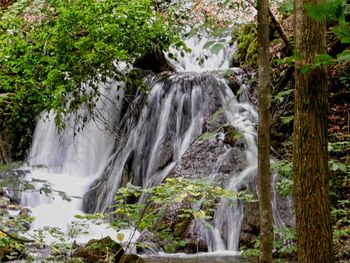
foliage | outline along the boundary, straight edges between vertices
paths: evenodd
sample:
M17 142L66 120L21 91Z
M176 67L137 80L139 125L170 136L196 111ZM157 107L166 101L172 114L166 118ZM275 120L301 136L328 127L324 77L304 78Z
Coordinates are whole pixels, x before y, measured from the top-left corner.
M10 261L16 259L21 258L21 254L23 254L24 250L24 246L22 243L15 240L2 233L0 233L0 260L1 262L6 261Z
M117 193L115 199L115 204L111 213L90 215L82 216L78 215L75 217L81 220L70 223L67 233L56 227L46 227L35 230L35 234L31 238L36 242L28 244L14 240L9 235L2 239L2 244L7 246L9 244L14 247L23 246L23 252L34 243L36 247L47 246L47 238L54 241L49 246L51 252L62 258L69 257L75 249L75 238L82 234L87 234L89 224L100 224L108 221L112 221L111 226L116 229L116 238L128 248L130 240L126 240L122 230L129 229L136 231L146 230L152 233L152 241L168 252L173 252L186 245L187 243L182 236L190 221L194 219L202 222L204 226L208 225L215 210L216 206L221 198L225 198L233 204L237 198L250 201L252 197L244 192L234 193L224 190L211 182L204 180L195 180L180 178L168 178L166 181L157 186L144 189L140 187L129 184L124 188L120 188ZM11 229L20 235L22 235L26 232L29 218L23 219L16 219L8 217L8 223L12 225ZM37 182L29 182L29 190L34 191L39 187L42 192L43 187L47 187L45 181L39 181L43 186L37 186ZM54 191L49 187L44 193L48 195L52 195ZM148 245L140 242L137 245L144 248ZM173 214L173 218L168 215Z
M0 172L12 170L19 168L22 164L22 162L11 162L13 163L5 164L0 164ZM1 181L0 183L1 185Z
M72 198L77 198L74 196L70 196L65 193L65 192L52 188L52 185L46 180L41 179L33 178L29 180L23 179L19 176L9 175L10 176L6 176L0 180L0 187L4 187L11 191L18 192L39 192L40 194L44 194L48 196L56 194L58 196L63 200L67 201L71 201Z
M336 26L331 27L331 30L340 40L342 44L350 44L350 34L349 25L345 18L346 13L349 8L349 4L344 0L329 0L322 4L316 3L309 3L304 6L307 11L309 16L317 21L321 21L326 20L331 22L336 21ZM306 74L310 71L322 65L327 65L344 61L350 61L350 50L345 50L333 57L327 54L317 54L315 57L313 62L309 65L305 65L301 70L302 74ZM296 57L297 60L301 58Z
M294 91L294 89L286 89L288 90L284 90L279 92L275 95L274 94L273 100L278 101L276 102L282 103L287 96L291 95Z
M55 255L55 258L65 259L70 258L77 246L75 239L81 235L88 234L88 230L89 224L88 220L79 220L70 222L68 226L67 232L65 232L61 229L57 227L52 227L46 226L40 229L35 229L32 238L36 241L36 246L41 247L47 247L50 251L50 253ZM48 240L52 240L49 245Z
M281 161L274 162L270 165L272 170L277 170L280 179L277 183L277 189L278 193L282 196L291 196L293 192L293 179L292 174L293 176L292 162L291 162L287 160L279 160Z
M217 186L216 187L210 182L202 180L193 180L181 178L169 178L164 182L157 186L146 189L128 184L127 187L119 189L115 199L116 203L114 213L118 219L113 222L113 226L117 229L133 229L141 231L146 229L154 235L154 242L163 247L166 252L174 252L180 247L186 246L187 242L182 239L180 235L186 227L190 220L195 219L205 222L211 219L216 205L220 198L226 198L232 201L238 198L243 198L243 194L236 194L228 192ZM136 200L141 197L142 202L130 203L130 200ZM175 214L173 218L169 217L169 214ZM141 246L144 244L137 244Z
M239 33L237 40L238 45L237 46L238 50L234 56L234 60L235 62L239 62L240 61L241 66L246 65L250 65L257 66L257 49L258 45L257 38L257 30L255 25L253 24L247 24L242 27Z
M284 258L293 257L295 256L297 251L296 242L296 231L294 228L290 228L284 227L285 228L281 228L275 229L276 236L274 244L274 249L273 253L275 257L280 257Z
M239 193L232 193L212 184L214 183L204 180L199 180L179 178L169 178L159 185L145 189L129 184L124 188L120 188L116 195L114 209L112 215L105 215L103 218L112 217L112 225L117 231L117 239L121 242L128 246L130 242L121 231L125 229L132 229L135 231L141 231L146 230L151 233L151 241L155 243L167 252L175 252L180 248L186 246L187 242L182 235L186 229L190 221L194 219L202 222L204 226L208 225L211 219L219 200L224 198L232 202L238 198L242 199L251 200L251 196L243 192ZM149 245L138 241L137 246L147 249ZM90 215L90 220L95 217Z
M28 214L24 213L20 213L17 215L12 215L7 212L4 208L1 208L0 227L0 262L13 260L26 257L26 243L28 240L21 237L27 230L29 226L33 219Z
M254 247L252 248L248 248L244 247L240 248L242 249L242 253L243 257L253 257L257 258L259 255L260 239L260 235L254 242Z
M293 14L294 8L294 4L292 0L283 0L279 7L279 11L283 16L288 17Z
M123 78L122 72L117 64L122 61L131 62L150 51L166 49L173 42L178 42L178 38L174 36L170 26L161 16L155 13L150 2L146 0L117 1L107 0L100 1L88 0L63 1L53 0L36 2L27 0L22 0L3 14L0 24L0 91L15 94L11 108L13 120L12 124L16 126L25 126L33 116L37 116L42 110L53 109L57 112L56 121L61 124L62 117L68 112L75 112L84 104L91 112L99 95L97 86L99 82L106 82L110 78Z
M333 241L335 254L337 258L345 261L350 258L349 247L348 241L350 237L350 209L349 192L348 190L350 186L350 164L346 153L349 149L350 145L348 138L343 141L339 141L341 138L334 137L337 141L328 143L328 149L330 156L338 158L336 159L330 159L330 168L332 176L330 182L330 194L333 199L331 205L331 213L333 224Z
M274 228L274 232L275 236L273 245L273 249L272 253L274 258L294 258L296 254L296 230L293 228L289 228L285 227L283 228ZM245 257L259 257L260 237L255 240L253 248L242 248L242 255ZM275 262L279 262L278 260Z

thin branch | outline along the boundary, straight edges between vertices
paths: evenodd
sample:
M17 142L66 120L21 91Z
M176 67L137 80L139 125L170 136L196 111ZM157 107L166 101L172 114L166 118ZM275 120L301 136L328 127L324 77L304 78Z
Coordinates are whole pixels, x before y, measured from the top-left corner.
M287 49L287 56L291 55L293 50L291 45L281 25L276 19L274 15L270 9L269 10L269 15L271 19L271 21L274 25L276 29L284 43Z
M36 240L31 240L18 237L6 231L1 228L0 227L0 232L4 234L12 239L13 239L20 242L27 243L34 243L35 241Z
M270 9L268 9L269 15L273 24L277 31L284 43L287 49L287 56L292 54L292 47L282 27ZM246 0L248 3L256 9L257 9L256 5L255 4L252 0Z

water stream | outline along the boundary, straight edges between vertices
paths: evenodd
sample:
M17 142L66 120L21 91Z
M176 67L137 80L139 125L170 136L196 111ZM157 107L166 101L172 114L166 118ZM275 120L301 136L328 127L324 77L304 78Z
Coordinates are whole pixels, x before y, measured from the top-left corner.
M221 72L229 69L229 61L235 49L227 44L218 54L213 54L207 49L202 48L209 40L205 37L188 39L187 44L193 51L183 57L172 50L178 60L173 62L176 66L177 72L149 76L145 81L150 87L149 93L135 92L130 97L117 87L121 84L112 82L101 87L102 96L98 103L95 118L85 118L84 129L76 134L73 115L63 133L58 133L53 121L54 113L44 114L37 123L32 145L27 161L31 172L26 180L36 179L38 188L43 187L54 189L54 193L46 194L37 192L23 194L22 204L30 206L36 219L33 226L34 229L49 225L65 229L75 214L102 212L107 211L118 188L128 182L145 187L157 185L178 168L184 156L193 148L197 138L206 131L212 131L229 124L242 134L242 156L244 168L227 172L227 188L234 191L239 191L255 181L257 160L257 133L256 128L258 117L255 108L247 101L239 101L222 77ZM234 206L229 206L223 199L215 213L212 227L204 231L209 251L227 250L238 251L241 226L244 214L242 201L237 201ZM215 163L209 168L195 171L201 176L217 182L222 176L222 167L232 161L233 148L222 144L222 150L215 158ZM112 230L104 229L100 230L90 229L90 233L82 241L94 237L100 238L104 235L115 235ZM61 199L62 193L74 197L70 203ZM239 69L230 69L236 75L239 79ZM222 111L214 122L213 117L218 111ZM275 208L275 218L278 218L278 212ZM87 114L81 109L81 115Z

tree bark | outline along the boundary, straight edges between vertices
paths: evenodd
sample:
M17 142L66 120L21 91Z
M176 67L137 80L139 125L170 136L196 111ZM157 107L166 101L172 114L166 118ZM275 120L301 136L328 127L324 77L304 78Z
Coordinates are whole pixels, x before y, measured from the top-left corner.
M258 69L259 109L258 147L258 175L259 197L260 221L260 251L259 262L272 262L273 230L273 221L271 199L271 183L270 160L270 131L271 115L270 111L271 105L270 55L269 48L270 43L269 36L269 0L258 0L257 8L258 12L258 41L259 45L258 50Z
M326 53L326 21L317 22L308 16L304 8L306 3L323 3L317 0L295 0L295 47L300 56L295 66L295 107L293 144L294 152L293 156L294 176L294 192L296 208L296 221L298 256L298 262L323 263L334 262L332 247L332 236L330 220L328 180L329 176L327 150L327 110L328 105L327 86L327 68L323 66L310 70L305 74L300 73L303 66L311 65L316 55Z

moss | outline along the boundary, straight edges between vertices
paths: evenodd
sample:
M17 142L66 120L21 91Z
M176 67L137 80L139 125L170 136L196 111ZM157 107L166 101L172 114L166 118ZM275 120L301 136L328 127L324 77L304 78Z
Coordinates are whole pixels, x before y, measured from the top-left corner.
M109 237L105 237L105 238L98 240L92 239L83 247L78 248L74 253L72 257L81 258L87 263L104 262L119 262L124 254L124 251L119 244L115 242Z
M233 60L233 64L234 64L241 66L250 65L256 68L257 64L257 46L258 48L257 31L256 26L253 24L247 24L242 27L237 38L237 52L234 57Z
M23 163L18 161L16 162L11 162L6 164L0 163L0 172L14 170L14 169L18 169ZM0 142L1 144L1 140Z

